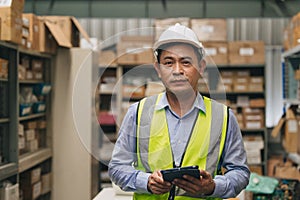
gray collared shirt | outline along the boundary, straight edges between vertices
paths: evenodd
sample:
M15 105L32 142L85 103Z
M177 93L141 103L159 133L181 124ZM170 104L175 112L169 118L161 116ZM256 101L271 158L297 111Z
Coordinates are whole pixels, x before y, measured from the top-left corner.
M130 106L120 128L119 135L112 154L112 158L109 164L109 174L112 181L118 185L124 190L144 193L148 193L147 186L148 178L150 174L136 170L133 165L137 161L136 150L136 121L137 103ZM217 175L214 179L216 186L214 192L211 196L223 198L234 197L244 188L247 186L249 180L250 172L246 164L246 153L245 151L241 133L236 119L231 110L230 109L227 135L220 165L227 169L227 173L224 175ZM165 109L170 137L170 140L175 164L179 166L186 145L190 136L194 122L200 111L206 113L204 102L199 92L192 107L184 116L180 117L174 112L172 111L167 99L165 92L157 105L156 109Z

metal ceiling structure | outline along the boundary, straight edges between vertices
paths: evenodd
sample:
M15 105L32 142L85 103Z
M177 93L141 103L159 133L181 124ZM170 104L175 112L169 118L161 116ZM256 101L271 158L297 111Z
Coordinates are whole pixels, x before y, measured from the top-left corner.
M43 15L54 15L63 14L81 17L133 17L135 13L137 17L151 17L155 16L160 17L176 17L177 13L186 14L190 17L200 17L204 18L213 17L222 17L226 18L233 17L291 17L300 11L300 0L215 0L134 0L55 0L26 0L25 5L25 11Z

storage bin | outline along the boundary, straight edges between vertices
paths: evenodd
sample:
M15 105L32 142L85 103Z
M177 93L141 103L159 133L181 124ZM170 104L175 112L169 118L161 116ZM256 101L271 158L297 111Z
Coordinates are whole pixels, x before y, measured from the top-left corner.
M22 103L21 105L20 103L19 110L20 113L18 114L21 116L26 116L32 113L32 105L34 104L30 103Z
M35 84L34 90L35 91L33 91L35 95L39 96L42 95L46 95L50 93L51 89L52 88L50 84L41 83L36 85Z
M45 102L37 102L33 104L33 113L38 113L45 112L46 108L46 106Z

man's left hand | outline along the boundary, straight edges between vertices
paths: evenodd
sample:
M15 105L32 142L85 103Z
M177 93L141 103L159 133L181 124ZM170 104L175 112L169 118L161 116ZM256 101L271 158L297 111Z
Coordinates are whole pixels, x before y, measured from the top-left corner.
M188 175L184 175L183 178L185 179L175 179L172 183L181 188L187 192L193 195L211 195L214 191L215 187L215 183L211 176L208 172L204 170L200 170L200 179L198 179L194 177Z

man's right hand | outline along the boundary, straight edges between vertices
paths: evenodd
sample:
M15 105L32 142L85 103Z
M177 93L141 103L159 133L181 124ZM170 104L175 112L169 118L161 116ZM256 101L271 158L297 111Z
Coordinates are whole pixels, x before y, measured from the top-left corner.
M148 185L147 183L148 190L154 194L162 194L166 193L170 191L172 187L172 184L164 181L162 175L160 171L155 171L149 176L148 181Z

